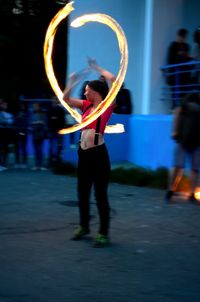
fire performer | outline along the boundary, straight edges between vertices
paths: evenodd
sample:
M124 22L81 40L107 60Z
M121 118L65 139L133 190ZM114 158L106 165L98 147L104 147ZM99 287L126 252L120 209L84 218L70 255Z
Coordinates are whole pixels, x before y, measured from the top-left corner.
M110 169L110 162L108 152L104 140L104 131L109 119L110 118L114 108L114 104L111 104L101 116L81 130L81 137L78 152L78 195L79 203L80 225L75 231L72 240L82 240L90 231L90 210L89 201L92 185L94 185L94 189L100 221L99 225L99 229L94 241L94 247L102 247L109 244L109 234L110 210L107 192L108 188ZM71 107L79 108L82 112L82 119L83 119L96 109L99 104L104 100L109 90L107 83L100 80L89 81L85 89L85 94L86 100L77 99L70 96L75 82L76 82L79 74L73 74L70 79L69 84L66 88L63 94L63 100ZM108 81L110 85L115 81L115 76L111 73L98 65L95 60L89 58L88 63L91 68L96 71Z

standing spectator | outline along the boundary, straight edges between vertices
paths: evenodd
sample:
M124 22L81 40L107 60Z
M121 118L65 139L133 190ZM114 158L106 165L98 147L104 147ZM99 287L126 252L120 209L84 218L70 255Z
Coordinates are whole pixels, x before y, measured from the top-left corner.
M33 112L31 124L32 132L33 143L35 155L35 166L31 169L34 170L40 170L42 171L47 169L44 166L44 151L43 149L44 141L47 137L48 136L47 119L46 113L42 111L41 106L38 102L33 104L34 110L34 112Z
M169 201L171 200L176 190L176 188L182 176L183 171L186 159L186 157L189 157L191 161L191 193L189 199L191 201L196 201L195 196L195 190L197 185L199 173L200 163L200 94L196 93L192 93L185 97L181 106L177 108L175 112L174 127L172 137L177 140L177 145L175 151L175 167L172 176L170 180L169 190L166 194L166 200Z
M194 46L193 50L192 57L195 61L199 61L198 62L194 67L194 71L192 75L192 83L195 85L194 88L198 88L199 90L200 80L200 70L199 72L200 66L200 26L195 30L194 35Z
M72 117L70 113L67 112L65 115L66 126L69 127L70 127L76 124L76 120ZM75 147L76 149L76 144L75 139L76 135L75 132L71 132L70 134L69 132L69 140L70 148L74 149Z
M197 27L194 33L194 47L192 56L194 59L199 61L200 59L200 26L198 27Z
M16 163L15 167L18 168L26 168L27 166L27 150L28 130L28 114L27 107L25 103L20 103L19 106L19 110L15 117L14 121L15 131L15 149Z
M169 75L167 79L168 84L172 86L172 109L173 109L180 105L180 100L184 97L185 93L183 92L188 88L184 86L190 84L190 72L186 71L191 68L190 67L184 66L172 66L169 70L169 72L174 74ZM191 58L190 57L190 47L188 43L186 42L187 40L188 33L187 29L182 28L177 31L176 41L171 42L171 43L168 50L167 57L167 64L170 65L174 65L183 63L187 63Z
M55 97L52 97L52 102L48 111L48 119L49 139L49 167L53 167L51 166L55 164L61 162L62 151L63 145L63 135L62 135L57 132L65 127L65 111L64 109L59 102Z
M7 169L7 160L9 145L12 141L13 137L13 115L9 112L8 111L8 104L6 101L2 100L1 99L0 106L0 171L3 171Z
M132 112L132 104L130 91L126 88L124 82L116 97L114 112L114 113L121 114L131 114Z

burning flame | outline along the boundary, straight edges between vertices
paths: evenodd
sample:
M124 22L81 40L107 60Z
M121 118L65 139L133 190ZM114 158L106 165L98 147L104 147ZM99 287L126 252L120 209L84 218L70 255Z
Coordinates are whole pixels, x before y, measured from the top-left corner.
M53 90L55 94L61 103L75 119L78 123L66 129L59 130L59 133L64 134L74 132L81 129L91 123L95 120L111 105L115 98L124 80L127 68L128 62L128 49L125 35L122 29L118 23L114 19L107 15L98 13L94 14L87 14L77 18L71 23L71 26L76 27L84 26L83 25L88 22L97 22L102 23L110 27L116 34L118 40L119 48L121 56L120 65L119 71L115 81L113 83L109 92L107 96L98 106L93 112L82 120L81 115L75 110L70 107L63 99L63 93L60 88L58 84L57 80L55 76L52 61L52 55L54 39L58 25L64 19L74 10L73 5L73 0L60 10L53 18L50 23L46 33L44 44L44 48L43 55L44 53L45 70L50 83ZM110 127L114 130L113 126L107 126L105 132L110 133ZM118 125L114 127L118 130Z
M196 199L200 201L200 187L197 187L194 194Z
M109 133L121 133L125 132L124 126L125 125L121 124L118 123L114 125L110 125L106 126L106 131L104 132Z

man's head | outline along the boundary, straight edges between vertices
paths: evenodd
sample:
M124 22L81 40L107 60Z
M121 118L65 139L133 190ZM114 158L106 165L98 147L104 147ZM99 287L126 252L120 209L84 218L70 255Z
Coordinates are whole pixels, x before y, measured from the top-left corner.
M188 34L188 30L184 28L182 28L178 30L177 33L177 37L180 42L181 40L181 42L186 40Z
M3 111L7 111L8 109L8 103L6 101L2 100L1 103L0 107L1 105L1 110Z
M94 81L89 81L86 87L85 94L85 95L88 100L92 100L93 97L95 97L95 93L96 93L101 96L102 100L106 97L109 91L108 84L100 80L92 80Z

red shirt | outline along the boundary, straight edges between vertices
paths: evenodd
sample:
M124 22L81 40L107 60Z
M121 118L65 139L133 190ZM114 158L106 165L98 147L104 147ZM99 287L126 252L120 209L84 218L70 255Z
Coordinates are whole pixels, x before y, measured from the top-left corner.
M114 104L110 105L100 117L100 131L98 131L102 134L104 134L105 128L110 118L114 108ZM89 106L94 104L92 102L85 100L83 100L83 103L82 112L84 112L82 116L82 120L83 119L90 114L92 107L93 106L89 107ZM86 129L96 129L97 119L90 124L83 128L83 130ZM88 110L85 108L90 107L88 109Z

